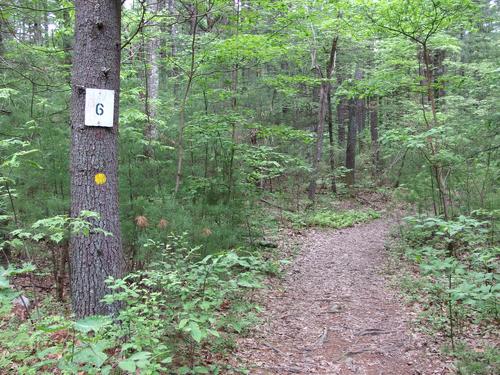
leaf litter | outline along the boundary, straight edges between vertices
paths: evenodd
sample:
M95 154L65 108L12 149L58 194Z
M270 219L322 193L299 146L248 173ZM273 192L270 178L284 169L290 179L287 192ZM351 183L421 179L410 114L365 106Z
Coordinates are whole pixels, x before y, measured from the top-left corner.
M394 218L387 217L349 228L338 230L308 229L300 241L300 251L288 268L283 279L269 279L270 288L259 296L264 309L261 323L249 337L243 337L238 340L238 348L230 360L230 365L236 368L246 368L249 374L263 375L274 374L405 375L450 374L454 372L452 363L440 354L436 342L413 329L414 314L406 308L397 292L389 287L389 281L384 271L388 256L386 246L391 226L395 223Z

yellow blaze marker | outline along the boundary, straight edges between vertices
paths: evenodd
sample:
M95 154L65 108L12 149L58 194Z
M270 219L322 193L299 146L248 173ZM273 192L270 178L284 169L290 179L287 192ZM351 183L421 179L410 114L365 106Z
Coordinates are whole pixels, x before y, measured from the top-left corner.
M107 179L105 174L103 173L97 173L94 178L95 182L97 185L101 185L105 184Z

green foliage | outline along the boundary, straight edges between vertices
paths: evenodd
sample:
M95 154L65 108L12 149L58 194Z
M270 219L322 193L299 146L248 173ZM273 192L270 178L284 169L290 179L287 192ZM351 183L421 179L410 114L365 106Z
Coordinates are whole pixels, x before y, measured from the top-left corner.
M339 212L325 211L316 213L308 218L308 224L313 225L332 228L343 228L350 227L356 224L369 221L380 217L380 214L378 212L371 210L359 211L349 210L351 211Z
M285 216L295 227L316 226L338 229L343 228L350 227L360 223L366 222L380 217L380 213L370 209L362 211L352 210L335 212L337 211L326 210L309 213L306 216L297 214L288 211Z
M199 261L199 247L190 248L183 237L171 237L168 245L150 240L149 245L161 256L148 270L132 273L121 279L108 281L112 293L104 298L107 303L120 302L123 308L114 319L102 316L95 316L72 322L56 316L50 316L39 319L33 329L24 324L20 330L33 331L29 338L20 334L8 347L11 354L1 360L5 369L14 366L28 374L43 369L57 368L65 374L80 371L91 374L109 374L116 366L128 373L137 372L155 374L170 371L181 373L217 373L219 366L205 364L201 359L201 352L214 351L223 354L232 347L233 336L244 334L256 321L256 313L260 310L249 298L255 289L262 288L262 280L265 275L276 270L275 265L258 257L232 251L209 255ZM24 356L15 355L16 350L26 352ZM5 278L0 278L3 288Z
M36 221L31 227L34 231L28 231L24 229L16 229L9 233L10 239L0 243L0 249L15 249L21 252L28 252L29 243L36 243L46 240L55 245L59 244L63 241L68 240L70 235L79 235L88 236L90 232L102 234L108 236L112 234L100 228L96 225L99 219L99 215L91 211L82 210L77 218L72 218L65 215L60 215L49 218Z
M13 299L17 297L21 294L19 291L13 290L10 280L13 276L21 275L33 272L36 268L33 264L29 263L25 263L20 267L15 267L10 265L6 268L0 266L0 315L9 311L11 307L11 303Z
M465 344L461 343L456 346L455 351L448 348L445 352L456 357L456 364L457 374L462 375L492 375L497 374L500 370L500 351L497 347L489 346L476 350L472 350Z
M414 205L422 215L409 220L405 235L406 256L421 270L422 280L406 279L406 287L421 286L412 296L417 300L422 290L428 300L427 318L439 329L448 329L452 320L460 328L470 321L488 322L497 318L498 231L494 227L498 218L499 142L500 62L497 2L462 0L361 0L342 2L259 1L237 9L232 2L216 0L156 10L148 5L143 23L142 2L127 2L122 11L122 46L119 148L120 213L124 252L134 273L116 291L129 295L131 306L125 300L131 332L116 324L81 333L71 322L50 321L71 331L72 347L60 344L39 357L38 367L33 367L32 347L47 347L46 334L22 325L18 332L21 349L11 357L24 363L21 372L39 373L57 362L68 373L77 365L89 372L114 370L142 372L171 366L157 359L175 356L192 357L210 343L222 350L233 345L235 339L208 320L222 296L213 290L216 280L226 286L229 294L254 287L256 281L242 276L259 266L239 254L251 266L233 265L229 249L258 245L258 238L275 228L276 222L257 204L263 196L273 195L296 212L283 214L293 225L342 228L379 217L374 211L333 211L301 212L305 188L311 176L310 162L318 120L318 92L333 37L339 36L331 94L332 145L325 126L323 153L319 165L318 190L329 187L334 176L337 183L336 197L352 194L358 187L398 187L394 195ZM71 234L88 234L99 220L94 216L69 219L69 120L71 51L75 17L73 3L67 0L19 0L2 8L0 25L0 239L2 256L20 264L35 255L40 264L59 264L59 251ZM377 106L380 166L374 167L369 115L359 128L356 141L355 187L345 185L345 144L338 137L348 118L340 125L340 102L357 98ZM161 243L170 243L169 233L183 233L196 250L184 261L165 262L164 254L177 254ZM234 312L226 316L230 332L244 332L252 318L239 319L251 307L231 303ZM150 45L158 45L159 96L151 99L147 86L152 65ZM0 273L0 292L13 296L11 280L16 270L31 269L13 265ZM429 86L436 97L435 109L430 103L425 76L424 45L430 58L429 70L436 75ZM214 369L183 362L180 372L216 373ZM180 190L174 193L179 157L184 160ZM449 205L449 220L428 216L429 211L438 215L443 204ZM441 168L447 189L436 187L435 167ZM144 131L151 124L155 125L158 137L148 140ZM280 265L266 263L258 272L276 271ZM198 292L206 273L210 292ZM188 303L191 298L205 305L206 310ZM363 79L354 79L356 70L363 72ZM178 284L164 285L168 276ZM8 336L8 344L16 341L15 335ZM174 305L173 296L185 299ZM124 340L135 346L123 349ZM121 335L110 336L111 327ZM452 314L445 311L452 302ZM64 358L48 358L62 353ZM473 363L475 356L463 360Z
M498 368L498 349L482 349L476 353L461 341L463 334L473 325L479 329L494 325L498 318L499 310L498 301L500 297L499 273L500 269L499 259L500 249L493 224L498 212L475 212L475 217L462 216L447 221L437 217L417 216L405 218L407 223L402 233L404 242L401 247L404 257L419 267L419 273L417 277L401 284L414 301L418 301L423 307L421 318L431 330L446 331L451 341L451 354L456 356L458 372L462 374L494 374Z

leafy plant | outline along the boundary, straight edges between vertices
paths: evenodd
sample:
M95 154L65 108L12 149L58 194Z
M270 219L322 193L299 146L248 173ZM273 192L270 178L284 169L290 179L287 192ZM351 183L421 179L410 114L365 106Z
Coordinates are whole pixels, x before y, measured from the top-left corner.
M500 250L492 233L494 226L490 216L483 214L479 217L468 217L462 215L452 220L445 220L439 217L415 216L406 218L407 223L402 232L404 244L400 247L405 258L419 267L419 274L412 284L419 285L418 293L407 285L406 288L425 308L422 316L434 329L447 331L451 341L451 353L458 358L457 367L460 373L466 374L475 373L489 374L496 365L492 366L498 353L490 350L488 355L476 354L460 341L461 335L471 324L481 327L487 327L497 321L499 312L498 301L500 295L498 258Z
M298 227L315 226L326 227L336 229L350 227L360 223L366 222L380 217L379 213L373 210L355 211L357 210L341 211L337 212L328 210L328 211L313 212L305 216L292 213L286 213L286 218L291 221L293 226Z
M208 365L202 359L202 353L213 350L222 355L233 346L234 336L244 334L248 327L255 324L258 308L249 298L256 289L263 287L262 280L265 274L276 270L275 266L257 256L234 251L213 254L200 259L200 247L189 247L184 237L170 237L168 244L150 240L147 245L161 255L149 270L132 273L121 279L107 281L112 293L104 298L107 303L119 302L124 306L116 317L92 316L75 322L56 316L38 317L34 327L23 326L23 329L33 330L30 340L21 335L15 343L11 343L11 354L22 348L30 348L24 357L9 356L1 361L7 369L15 363L18 368L29 369L23 372L30 373L56 368L65 373L84 372L90 374L110 374L116 367L127 373L157 373L174 370L181 374L208 374L217 373L218 365ZM23 270L11 271L0 275L0 292L9 287L4 277Z

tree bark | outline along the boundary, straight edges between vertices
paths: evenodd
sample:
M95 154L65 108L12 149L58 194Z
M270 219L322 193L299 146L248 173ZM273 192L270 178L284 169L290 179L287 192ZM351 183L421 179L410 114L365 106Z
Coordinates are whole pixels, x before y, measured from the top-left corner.
M357 137L359 132L362 131L364 122L364 100L358 97L358 98L349 100L349 117L347 141L346 154L346 167L349 171L346 176L346 184L351 187L355 182L355 168L356 146ZM363 72L357 67L354 77L356 81L360 81L363 77Z
M157 110L160 80L160 52L161 40L158 35L154 35L148 40L146 48L147 52L146 93L146 113L148 122L144 131L145 140L149 143L145 148L145 154L148 156L152 156L153 152L150 144L158 139L157 114ZM163 2L159 0L147 0L148 10L152 13L156 13L162 10ZM157 26L152 22L149 26L154 29Z
M177 34L177 27L175 22L174 21L170 27L171 45L171 55L174 56L177 54L177 46L176 42ZM175 17L176 11L176 9L175 0L167 0L167 4L168 12L171 17Z
M175 194L178 193L181 185L183 174L184 146L185 115L186 106L196 70L195 62L196 52L196 41L197 33L198 17L195 15L195 21L192 25L191 33L190 54L190 68L188 72L187 82L180 108L179 113L179 120L177 140L176 144L177 148L177 165L175 189ZM193 14L197 15L197 11L194 9Z
M378 137L378 99L373 97L370 101L369 109L370 113L370 123L371 145L372 156L373 172L373 176L376 177L379 175L380 169L380 157Z
M346 124L349 120L349 105L347 100L343 98L339 102L337 106L338 131L338 141L339 145L344 146L346 139Z
M435 91L433 86L434 82L434 77L430 59L430 54L426 43L422 43L422 50L425 69L426 84L428 97L431 107L432 121L430 122L424 117L427 124L428 130L438 125L436 101L435 98ZM440 203L445 220L448 220L449 216L448 209L446 180L444 176L443 166L442 168L440 161L435 161L430 164L436 181ZM435 157L439 154L438 146L430 135L427 140L432 156ZM425 109L424 111L424 115L425 117Z
M333 117L332 108L331 93L331 89L330 89L327 96L328 116L328 120L329 142L329 157L331 173L331 189L333 193L337 192L336 182L335 169L335 147L333 131Z
M320 67L316 65L319 77L325 80L321 83L319 95L319 104L318 123L316 131L316 141L312 161L312 167L313 171L308 189L308 198L312 201L314 201L317 187L316 181L319 176L319 168L322 154L324 131L324 124L327 111L328 97L331 87L330 79L331 79L335 66L338 37L336 36L332 39L332 44L330 50L329 59L327 64L325 77L322 75Z
M119 109L120 67L120 40L121 0L75 0L75 39L72 74L71 121L71 216L76 217L84 210L99 212L100 218L92 223L113 235L107 236L92 231L89 235L73 235L70 241L71 286L73 311L77 318L97 314L112 314L118 312L119 304L107 305L100 300L111 291L106 287L105 281L109 276L122 277L124 268L119 217L118 184L118 149L117 144ZM84 126L85 88L115 90L113 128L89 127ZM106 175L105 183L97 184L97 173Z
M177 34L178 34L176 22L178 17L176 13L176 9L175 0L167 0L167 4L168 12L169 16L174 19L171 24L169 31L170 35L171 53L173 59L177 54ZM176 101L177 99L178 87L179 85L177 79L174 79L173 88L173 96ZM170 75L175 78L178 74L178 69L174 66L171 71Z
M355 99L350 99L348 107L349 113L348 131L347 136L346 155L346 159L345 166L349 170L346 175L345 181L348 186L352 186L355 182L355 160L356 140L357 136L356 101Z
M236 124L233 120L231 123L231 145L228 172L228 188L227 201L229 202L231 198L233 192L234 178L234 160L236 148L237 138L236 129ZM238 88L239 68L239 64L235 63L232 68L231 75L231 89L232 93L231 104L231 109L234 113L237 109L238 101ZM236 22L235 35L237 39L240 31L240 25L241 17L240 10L241 3L237 0L235 0L234 4L234 8L236 15Z
M43 27L41 23L41 18L39 14L37 14L34 22L32 25L33 43L36 45L42 45L43 40L42 35Z
M4 53L4 39L3 35L4 31L4 21L2 16L0 13L0 57L3 57Z
M434 68L434 81L440 80L446 73L446 68L444 64L444 61L446 57L446 54L444 50L438 50L433 53L432 59L432 64ZM446 86L442 80L435 88L435 92L434 94L436 98L442 99L446 94ZM437 104L441 104L440 102Z

